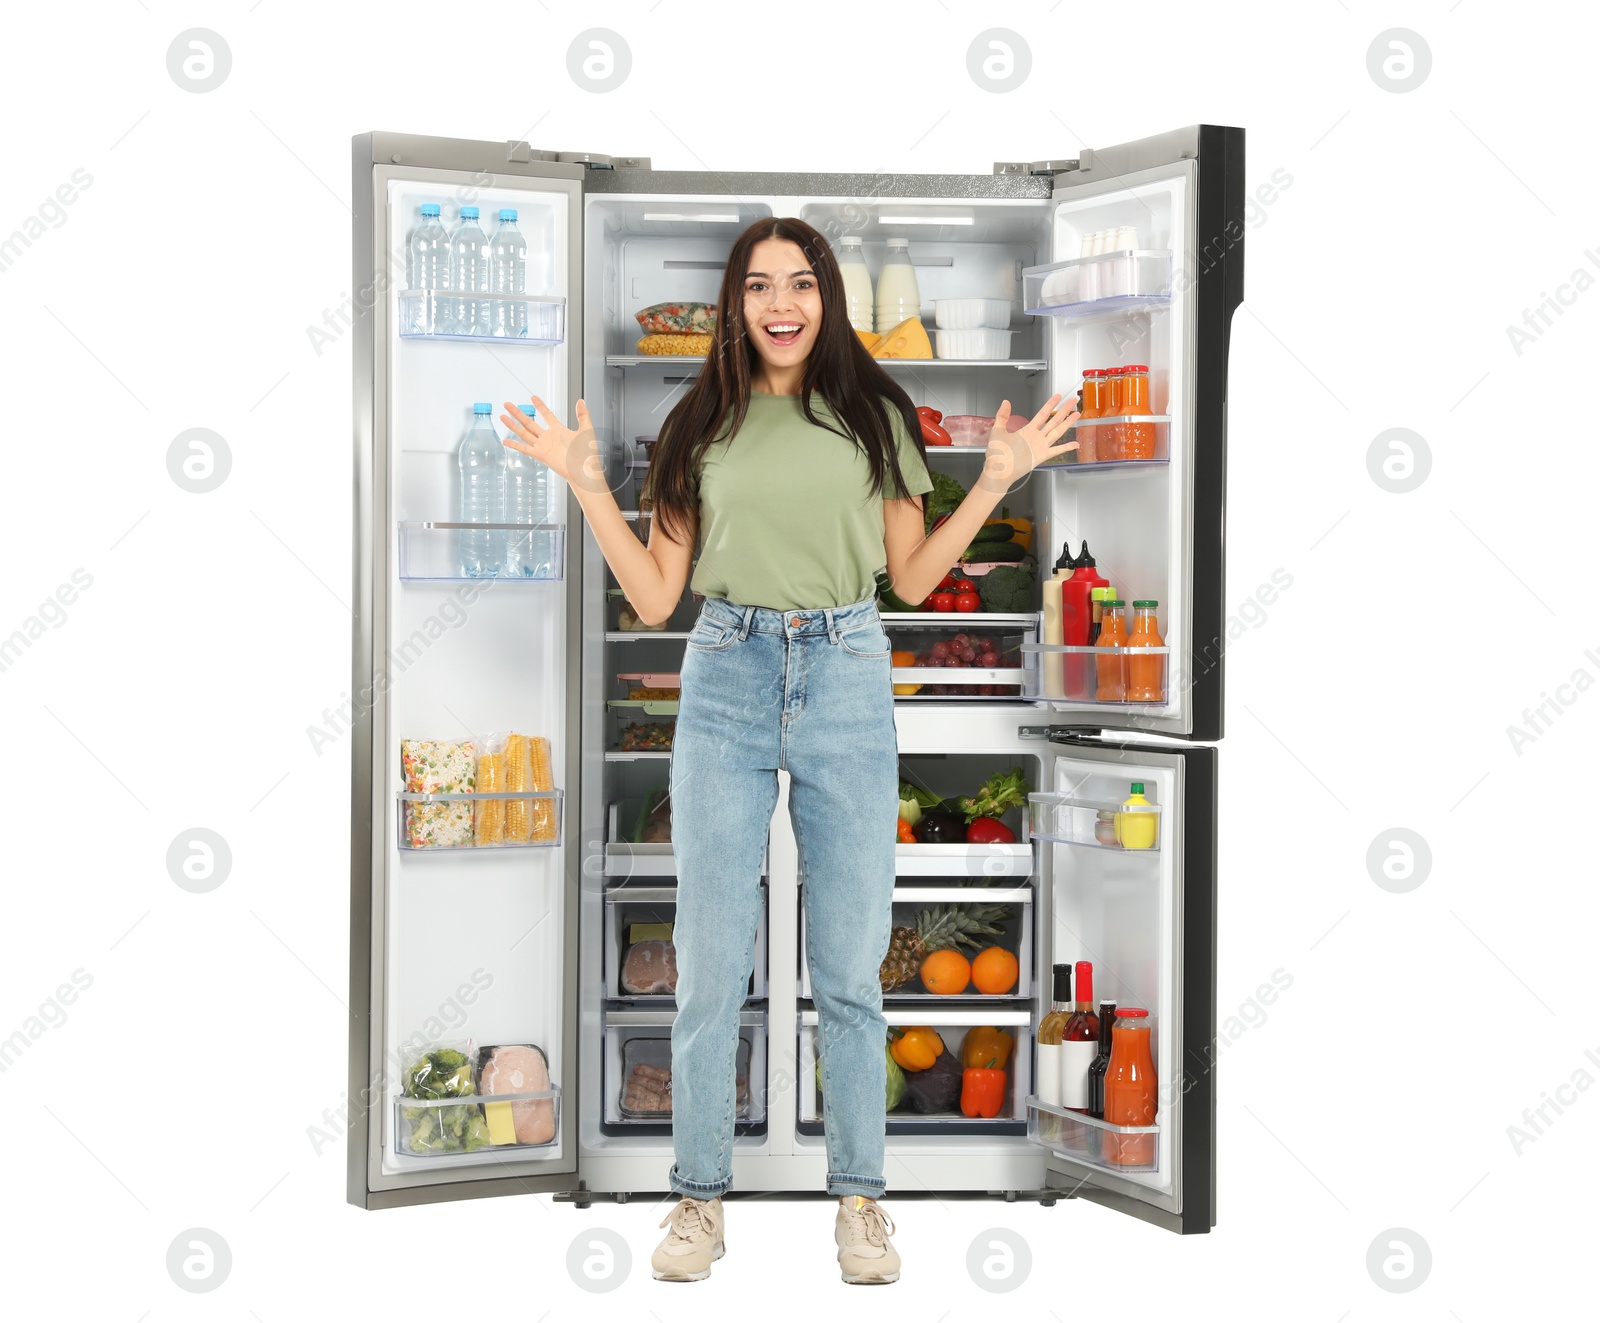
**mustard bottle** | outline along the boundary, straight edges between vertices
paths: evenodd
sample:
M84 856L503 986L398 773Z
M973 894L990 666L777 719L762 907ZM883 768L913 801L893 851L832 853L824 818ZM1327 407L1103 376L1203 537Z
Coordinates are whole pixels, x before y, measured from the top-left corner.
M1148 849L1154 847L1157 835L1159 813L1144 794L1144 782L1135 782L1130 784L1130 794L1116 815L1116 832L1118 843L1125 849Z

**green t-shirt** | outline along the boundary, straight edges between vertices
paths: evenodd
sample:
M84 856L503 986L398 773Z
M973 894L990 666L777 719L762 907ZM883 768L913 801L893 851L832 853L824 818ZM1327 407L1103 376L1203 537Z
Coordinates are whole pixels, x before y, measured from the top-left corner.
M807 421L798 395L780 396L753 391L742 427L734 438L713 441L704 452L698 475L700 548L690 587L696 593L774 609L809 609L853 603L876 595L875 572L886 567L883 501L900 495L889 472L881 496L870 499L870 465L852 440ZM929 492L934 484L897 411L891 415L899 460L912 496ZM820 394L812 394L813 410L820 419L831 415Z

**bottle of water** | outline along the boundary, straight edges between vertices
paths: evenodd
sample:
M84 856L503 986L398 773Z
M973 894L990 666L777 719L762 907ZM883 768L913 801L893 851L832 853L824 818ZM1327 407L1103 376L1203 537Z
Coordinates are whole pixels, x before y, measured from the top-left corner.
M421 206L421 223L412 231L407 248L407 288L411 290L444 290L450 286L450 240L441 222L439 203L428 203ZM430 295L412 301L406 330L413 334L431 334L443 329L445 318L438 296Z
M460 483L459 521L465 524L487 524L503 522L507 449L497 436L491 422L492 406L485 401L473 405L474 422L462 439L458 452ZM497 576L504 559L505 537L503 531L462 529L459 534L460 568L464 578Z
M488 241L479 223L479 209L473 205L460 208L461 224L451 237L451 285L456 291L489 292ZM464 336L491 334L488 302L469 298L452 299L453 312L451 333Z
M503 523L524 525L551 522L552 475L544 463L513 449L505 448L505 501ZM513 578L550 578L554 576L554 537L551 529L508 530L504 574Z
M499 226L494 235L490 247L490 291L498 295L522 295L526 293L525 269L527 248L525 240L517 226L518 212L513 209L501 209L498 213ZM492 335L503 337L519 337L527 334L526 305L520 302L494 301Z

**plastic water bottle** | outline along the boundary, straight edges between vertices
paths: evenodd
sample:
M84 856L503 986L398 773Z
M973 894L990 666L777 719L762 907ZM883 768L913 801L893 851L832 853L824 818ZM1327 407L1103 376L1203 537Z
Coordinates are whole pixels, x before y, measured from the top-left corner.
M522 525L551 522L552 474L544 463L513 449L505 448L505 499L503 523ZM508 530L503 574L513 578L554 578L554 536L551 530Z
M407 248L407 288L411 290L444 290L450 286L450 239L440 219L440 206L436 202L421 205L421 223L412 231ZM444 328L445 314L437 295L411 300L407 331L413 334L431 334Z
M496 435L491 420L492 406L485 401L473 405L474 422L462 439L458 452L460 487L459 521L465 524L487 524L503 522L507 449ZM459 542L461 574L466 578L498 576L504 558L505 537L503 531L462 529Z
M517 225L518 212L513 209L501 209L498 213L499 225L490 244L490 291L498 295L522 295L526 293L526 242ZM519 301L493 301L492 335L502 337L519 337L527 334L526 305Z
M473 205L460 208L461 223L451 238L451 285L456 291L489 292L488 240L479 223L479 209ZM491 334L488 301L466 298L451 300L453 313L450 333L465 336Z

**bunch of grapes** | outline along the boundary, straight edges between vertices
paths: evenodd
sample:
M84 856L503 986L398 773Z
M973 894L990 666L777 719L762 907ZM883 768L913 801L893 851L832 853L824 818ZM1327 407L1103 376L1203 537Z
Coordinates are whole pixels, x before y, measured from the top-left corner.
M915 664L919 667L948 667L955 668L974 667L993 669L1006 665L998 646L991 637L961 631L949 639L936 642L918 656ZM1017 695L1021 686L1010 684L953 684L923 684L921 692L925 694L950 695Z

